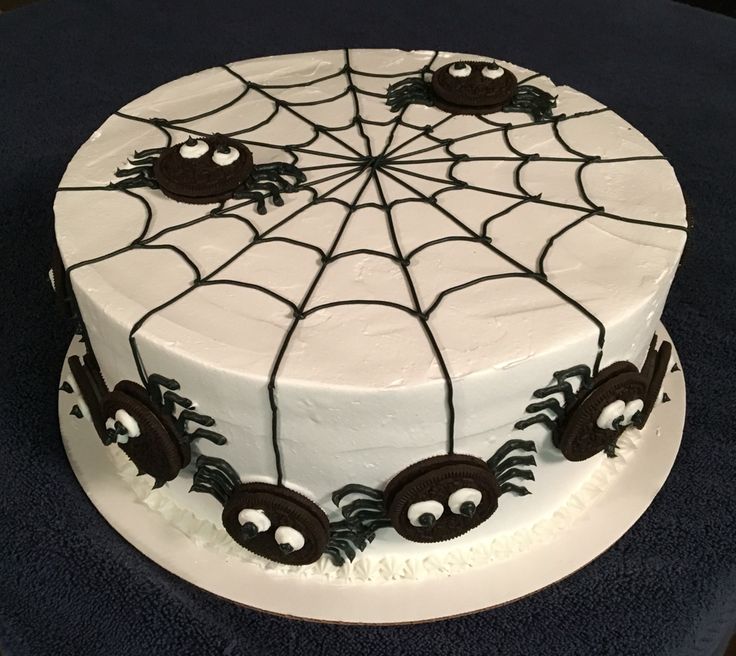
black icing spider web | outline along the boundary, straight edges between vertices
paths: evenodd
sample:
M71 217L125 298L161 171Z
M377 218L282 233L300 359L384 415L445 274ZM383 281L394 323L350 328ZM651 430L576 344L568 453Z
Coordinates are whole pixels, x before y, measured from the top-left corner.
M447 453L454 453L455 414L453 382L440 346L428 320L447 296L472 286L503 279L523 278L535 281L567 303L595 326L599 335L592 371L594 376L599 369L605 341L605 325L584 306L552 283L545 272L545 262L557 239L593 216L654 227L687 230L683 226L659 223L614 214L590 200L583 183L583 170L596 163L665 158L657 155L608 159L580 152L565 142L557 126L562 122L610 110L603 108L513 124L498 122L487 116L475 116L479 130L452 138L439 139L432 133L453 118L449 113L431 125L415 125L405 120L406 106L383 122L361 115L360 96L372 96L385 101L387 94L361 88L356 81L362 78L384 78L395 81L410 76L424 76L433 70L437 51L421 69L396 73L377 73L359 70L351 65L349 50L344 50L344 65L337 71L302 83L271 85L250 82L226 65L221 68L244 85L242 91L234 98L212 110L180 119L145 118L117 112L117 117L154 126L164 134L167 147L174 142L173 134L209 136L188 124L231 108L250 94L257 94L274 104L270 114L257 123L226 135L247 145L275 150L298 167L302 157L317 155L331 163L300 167L308 179L297 190L310 192L311 198L270 227L260 232L251 220L235 212L257 203L254 199L228 204L222 202L203 215L149 234L153 217L151 205L143 195L119 184L91 187L59 187L60 191L110 190L132 196L144 206L147 218L139 235L131 243L105 255L73 264L67 271L67 277L78 268L106 260L136 249L163 249L175 252L193 272L190 286L144 314L130 329L129 340L141 381L149 379L136 342L136 335L147 320L202 286L229 285L255 290L279 301L290 309L292 318L274 358L267 385L272 418L271 431L278 485L283 485L283 471L279 440L279 411L276 395L278 375L292 338L301 320L326 308L349 305L379 305L402 311L417 319L443 376L447 413ZM263 285L234 279L214 279L217 275L259 243L281 241L316 252L320 264L299 304ZM411 301L408 305L390 301L355 299L333 301L310 306L310 301L325 272L335 260L359 254L385 257L399 266ZM487 275L441 290L429 305L421 305L411 266L415 254L448 241L466 241L480 244L509 264L510 271ZM577 211L581 215L548 238L532 270L494 243L487 232L492 222L526 203ZM253 233L249 241L205 276L189 255L176 245L153 243L165 235L225 216L242 222ZM576 162L575 178L582 205L549 201L524 189L522 181L523 168L532 161ZM394 209L401 203L423 203L431 206L460 232L423 243L408 252L403 252L396 232ZM299 218L307 209L326 203L341 205L345 212L329 248L274 234L278 229ZM366 248L336 252L354 212L369 206L384 212L393 254ZM507 208L483 220L479 232L437 201L442 194L463 189L506 198L514 202ZM458 164L475 161L515 161L513 177L515 192L469 184L454 175ZM250 140L248 135L269 123L283 111L309 127L313 136L301 144L280 145ZM511 143L510 132L550 122L554 137L570 157L548 157L520 151ZM346 97L352 101L353 116L344 126L327 127L307 116L301 108L331 103ZM466 140L499 132L512 156L473 156L455 153L451 147ZM330 98L292 103L274 94L279 90L316 85L337 78L344 79L345 89ZM388 129L384 147L376 153L366 130L369 125ZM410 168L421 164L447 164L446 176L442 179ZM351 200L335 197L335 193L364 176ZM389 201L385 186L389 181L406 191L407 197ZM340 134L355 127L363 144L362 150L348 143ZM436 191L426 194L405 178L438 184ZM326 152L313 147L322 136L341 152ZM361 201L370 184L374 186L378 202ZM413 135L400 141L396 137L399 126ZM411 149L418 140L430 141L429 145ZM329 185L326 190L318 191L316 185ZM537 74L519 82L528 84Z

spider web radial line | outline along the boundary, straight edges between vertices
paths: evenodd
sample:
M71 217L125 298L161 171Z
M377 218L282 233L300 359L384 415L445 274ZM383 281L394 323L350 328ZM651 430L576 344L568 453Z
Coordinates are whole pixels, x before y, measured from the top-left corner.
M599 213L596 209L585 214L553 234L547 241L538 257L537 264L537 270L545 279L547 276L544 266L547 257L557 239L576 227L576 226Z
M277 478L277 485L283 485L284 473L279 441L279 411L276 396L278 374L294 333L303 318L303 314L311 298L329 263L329 259L335 252L351 218L355 211L355 207L365 190L372 176L367 176L348 207L342 222L331 245L322 261L321 265L311 282L286 333L276 354L271 370L267 387L272 420L271 424L272 442ZM362 174L363 170L358 174Z
M201 286L202 282L210 280L226 268L249 250L260 242L256 239L253 239L240 249L223 263L201 279L198 283L191 285L171 298L148 311L137 321L133 325L129 333L129 341L137 369L142 382L146 386L148 381L148 376L134 336L140 328L154 315L179 301L193 291ZM330 202L325 196L348 184L362 174L362 170L320 195L316 194L312 200L299 208L289 215L260 234L258 238L262 239L277 229L285 225L303 212L320 202Z
M249 85L271 101L282 107L289 112L309 125L317 134L322 134L331 139L356 156L360 158L365 155L359 152L347 143L334 135L327 129L323 126L319 125L291 107L293 103L282 100L274 96L258 85L247 81L225 65L224 69L241 80L244 84ZM309 105L318 104L324 101L318 101ZM344 93L337 97L344 97ZM327 102L331 101L328 98Z
M345 63L344 68L348 83L348 88L351 93L354 112L353 122L356 126L364 142L367 156L373 158L372 149L370 139L364 130L360 108L360 102L357 96L356 88L353 81L350 62L349 50L346 48L344 52Z
M430 126L425 126L419 132L403 142L387 151L385 157L389 158L393 154L401 150L409 144L423 136L427 136L434 130L453 118L452 113L447 115ZM439 147L443 144L439 143L434 147ZM405 108L399 115L403 116ZM402 156L407 156L407 154L403 154Z
M405 281L408 288L416 311L416 315L424 332L442 374L445 390L445 402L447 414L447 454L454 454L455 428L454 387L450 373L439 345L428 322L428 316L422 309L412 277L401 250L396 233L391 209L387 202L380 180L377 175L376 183L379 195L382 201L392 243L396 252Z
M419 197L430 203L439 211L464 231L478 239L480 243L518 269L529 274L536 273L496 246L488 240L481 239L481 236L453 214L440 205L435 198L429 197L412 187L389 171L384 169L383 173L397 182ZM537 276L535 280L555 293L562 299L580 312L595 325L598 330L598 348L593 369L597 373L602 356L605 339L605 327L600 320L580 303L565 293L545 278Z

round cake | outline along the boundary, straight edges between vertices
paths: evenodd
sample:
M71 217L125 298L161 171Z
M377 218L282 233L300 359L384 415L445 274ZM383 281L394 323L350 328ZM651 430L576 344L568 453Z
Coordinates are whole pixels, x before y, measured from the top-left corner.
M78 324L88 355L70 360L77 415L93 420L97 433L141 498L206 547L286 573L380 579L444 573L526 547L558 529L606 485L656 405L667 398L661 383L670 366L670 346L654 334L688 233L685 206L673 169L657 148L622 118L589 97L524 68L492 58L430 51L348 50L268 57L228 64L173 81L128 104L102 124L72 159L61 182L54 206L58 254L53 271L54 288Z

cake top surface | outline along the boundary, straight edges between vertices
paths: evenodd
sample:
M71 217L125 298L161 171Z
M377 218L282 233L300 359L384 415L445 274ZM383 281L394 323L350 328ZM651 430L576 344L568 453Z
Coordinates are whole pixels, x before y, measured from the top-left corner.
M520 110L461 116L417 101L398 107L388 88L416 90L436 71L452 62L495 61L490 58L429 51L349 50L266 57L211 69L168 83L126 105L95 132L69 164L55 201L57 242L78 300L109 316L129 335L133 353L120 353L119 379L145 372L145 342L162 345L179 356L245 377L282 384L381 389L440 383L491 369L506 370L534 356L580 342L581 362L606 362L606 331L641 310L672 277L685 241L686 215L682 194L671 166L647 139L612 111L587 96L513 64L498 61L520 84L556 96L556 106L545 115ZM260 177L244 196L202 204L175 201L150 182L151 161L167 146L207 138L218 133L248 147Z

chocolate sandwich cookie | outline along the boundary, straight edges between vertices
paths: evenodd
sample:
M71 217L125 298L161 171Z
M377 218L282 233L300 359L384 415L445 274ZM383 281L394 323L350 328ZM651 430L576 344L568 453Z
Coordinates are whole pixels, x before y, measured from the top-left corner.
M265 483L254 482L237 485L223 507L222 518L223 526L231 537L239 544L255 554L272 561L289 565L306 565L319 559L327 546L329 538L329 522L324 512L308 498L286 487Z
M385 502L388 516L394 529L406 539L417 542L438 542L453 539L474 528L489 518L497 508L500 490L493 473L484 461L473 456L452 454L432 457L409 466L391 480L385 489ZM456 497L459 491L462 498Z
M245 145L221 135L216 134L200 138L190 137L186 142L174 145L163 150L153 165L153 174L162 191L169 197L178 201L196 204L205 204L226 201L248 179L254 168L252 153Z
M588 393L581 396L567 412L567 416L558 438L558 446L567 460L574 461L582 461L614 445L627 426L633 422L633 417L620 416L607 427L601 415L607 408L620 403L622 410L627 404L639 402L643 405L643 400L647 391L647 380L642 376L634 365L628 362L617 362L601 370L592 382L592 388Z
M460 61L444 65L433 73L431 83L435 98L434 104L444 111L455 114L484 114L497 111L511 101L517 88L517 79L511 72L492 62L470 61Z
M121 381L105 399L103 409L108 425L107 431L111 441L117 441L118 445L138 468L142 472L154 477L158 485L174 479L183 466L189 462L189 444L181 438L172 418L158 409L142 386L130 381ZM115 421L115 429L110 426L110 420ZM121 410L124 414L122 421L118 414Z

